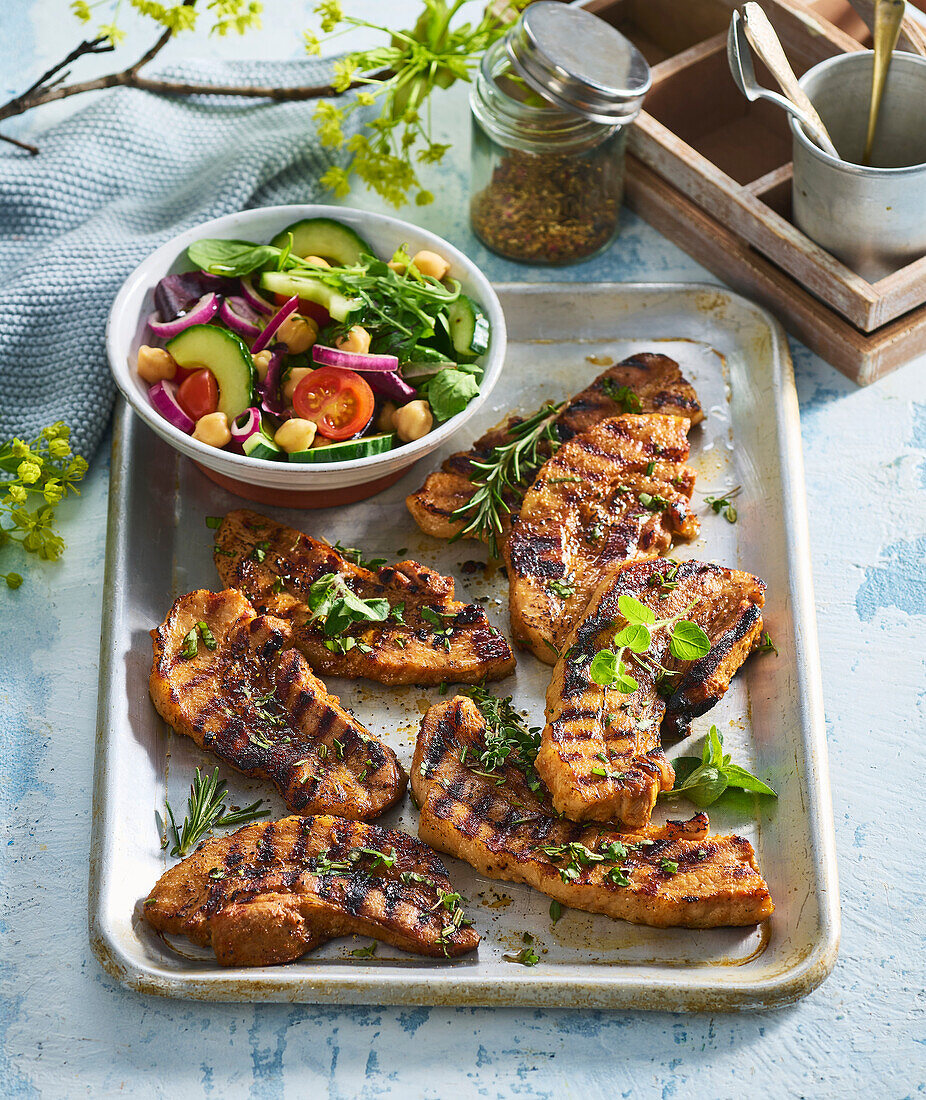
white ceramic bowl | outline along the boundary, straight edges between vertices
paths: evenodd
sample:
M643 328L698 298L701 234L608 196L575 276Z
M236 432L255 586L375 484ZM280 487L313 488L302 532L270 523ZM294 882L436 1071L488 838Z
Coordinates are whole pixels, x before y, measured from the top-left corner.
M419 459L431 453L462 428L486 400L501 373L506 347L506 327L499 300L485 275L462 253L437 235L393 217L335 206L319 205L289 205L246 210L203 223L176 236L148 257L126 280L111 308L106 331L107 354L114 380L136 413L166 442L195 461L207 475L238 494L265 503L295 504L306 506L344 503L371 495L390 484ZM422 248L442 254L450 263L450 275L461 282L463 291L482 306L491 324L490 347L482 358L484 373L479 393L464 410L419 440L380 455L346 461L306 465L255 459L205 445L171 425L149 403L146 385L134 369L138 347L151 339L145 322L153 307L153 289L164 275L191 269L184 250L199 238L238 238L263 243L298 219L327 216L353 227L382 256L387 256L404 243L412 254Z

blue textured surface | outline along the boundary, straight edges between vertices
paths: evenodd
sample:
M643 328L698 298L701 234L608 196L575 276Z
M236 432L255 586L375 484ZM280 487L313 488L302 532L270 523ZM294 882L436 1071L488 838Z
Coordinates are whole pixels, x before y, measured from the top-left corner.
M282 1097L383 1098L514 1097L551 1098L803 1096L912 1098L926 1092L926 924L923 905L922 752L926 599L922 582L926 540L926 371L921 361L862 391L795 344L843 900L843 947L835 971L819 990L791 1009L748 1016L580 1013L569 1012L207 1005L162 1001L129 994L103 974L89 952L85 922L92 766L107 476L104 446L79 501L62 510L68 550L60 565L23 565L9 550L0 557L1 571L18 567L27 580L17 593L0 592L0 814L4 823L0 849L0 1091L9 1096ZM495 279L566 278L634 280L703 280L706 272L658 234L629 215L615 248L589 266L545 273L495 260L476 247L465 224L466 118L464 98L452 92L440 105L441 126L458 141L454 162L434 175L435 207L411 213L477 257ZM71 28L55 29L49 2L39 2L29 24L21 11L0 14L0 28L42 43L35 71L66 51Z

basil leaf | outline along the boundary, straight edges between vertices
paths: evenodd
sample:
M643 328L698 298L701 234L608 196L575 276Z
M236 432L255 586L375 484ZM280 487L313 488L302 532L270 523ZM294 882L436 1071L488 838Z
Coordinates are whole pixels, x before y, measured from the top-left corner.
M700 808L705 808L717 801L727 788L728 784L727 778L718 767L709 764L702 766L690 774L683 787L673 789L672 794L681 793Z
M710 650L710 641L700 626L693 622L686 620L681 620L673 625L670 640L670 651L677 659L688 661L697 660L707 655Z
M631 623L616 634L614 641L616 645L625 647L638 654L646 652L652 643L652 634L646 625L642 623Z
M462 411L479 392L479 384L472 374L453 368L444 368L429 383L427 389L427 398L435 419L442 422Z
M735 787L760 794L777 797L777 792L767 784L738 765L726 764L724 771L729 785Z
M624 594L619 597L618 604L620 612L629 623L636 623L651 624L655 623L655 613L648 607L634 597Z
M187 250L187 255L194 265L213 274L235 277L246 275L280 256L280 250L270 245L260 245L245 241L218 239L204 239L191 244Z

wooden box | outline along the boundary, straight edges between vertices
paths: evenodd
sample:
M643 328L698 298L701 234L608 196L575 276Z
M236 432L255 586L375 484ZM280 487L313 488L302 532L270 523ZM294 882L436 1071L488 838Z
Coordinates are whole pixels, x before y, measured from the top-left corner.
M627 180L627 204L728 283L771 308L790 331L860 385L868 383L926 351L926 256L871 284L803 234L791 221L791 137L786 114L767 102L749 103L734 86L726 56L726 34L733 5L726 0L586 0L584 6L614 25L637 45L653 67L653 85L630 135ZM797 75L832 55L862 49L868 28L844 0L762 0ZM759 82L776 88L772 78L756 58ZM903 39L899 48L914 48Z

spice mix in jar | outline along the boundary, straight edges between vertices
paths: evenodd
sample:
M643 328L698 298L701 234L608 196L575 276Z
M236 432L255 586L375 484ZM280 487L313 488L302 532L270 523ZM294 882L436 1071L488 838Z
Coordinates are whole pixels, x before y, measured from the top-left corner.
M473 131L471 219L475 233L489 249L507 258L539 264L568 264L591 257L610 245L617 232L622 195L627 128L639 111L650 82L650 68L638 50L613 27L588 12L554 0L539 0L528 6L510 30L485 53L471 96Z

